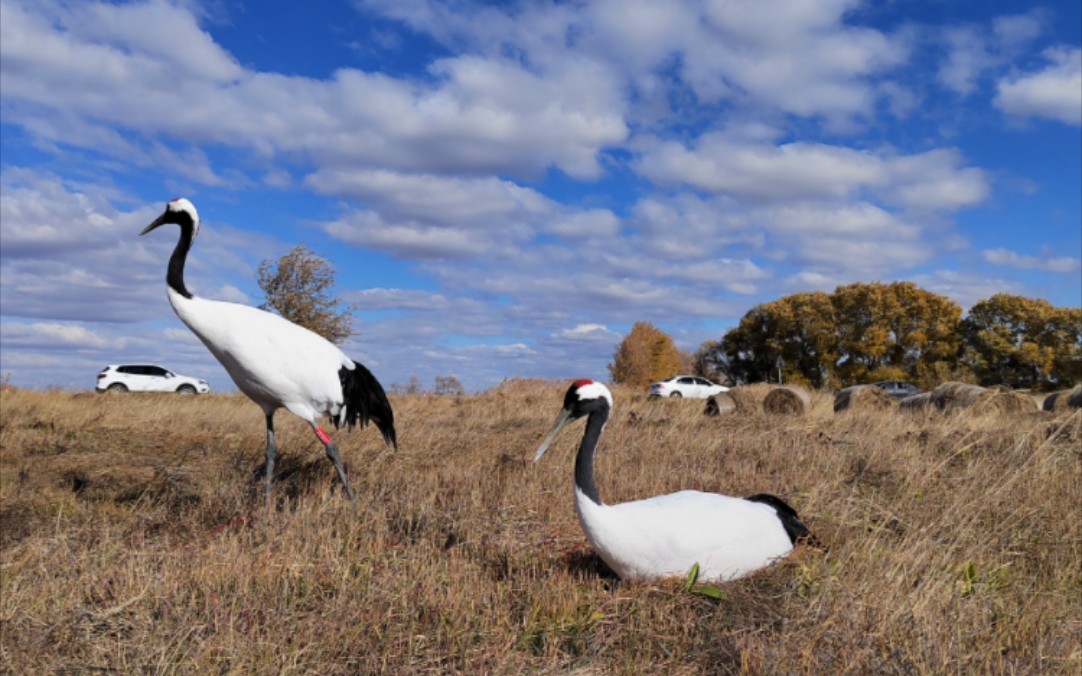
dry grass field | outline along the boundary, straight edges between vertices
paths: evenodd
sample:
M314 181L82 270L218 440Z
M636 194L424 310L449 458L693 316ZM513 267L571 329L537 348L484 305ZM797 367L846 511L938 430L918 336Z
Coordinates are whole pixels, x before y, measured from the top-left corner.
M271 512L253 475L263 461L262 412L241 396L182 397L5 391L0 395L0 667L6 673L600 673L1081 673L1082 656L1082 412L833 412L831 394L813 392L810 412L797 418L742 411L707 418L701 401L654 401L617 386L615 413L602 440L597 467L601 497L611 503L688 488L742 495L770 491L789 500L826 548L799 548L790 558L747 578L722 585L718 600L680 582L626 583L615 579L588 546L576 520L571 493L573 451L582 435L581 421L561 436L538 466L529 461L561 405L565 383L512 382L484 394L460 397L393 396L401 450L387 450L374 429L335 434L360 501L355 508L341 495L333 467L306 426L282 411L277 417L281 452Z

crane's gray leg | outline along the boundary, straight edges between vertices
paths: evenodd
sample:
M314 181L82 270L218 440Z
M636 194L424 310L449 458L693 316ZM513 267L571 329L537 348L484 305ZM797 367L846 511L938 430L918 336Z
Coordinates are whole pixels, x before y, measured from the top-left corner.
M270 508L270 497L276 452L277 451L273 426L273 419L274 411L264 413L266 417L267 437L265 473L265 507Z
M313 425L313 428L317 436L324 445L326 453L334 464L341 480L351 501L355 504L357 503L354 491L350 485L340 458L338 450L336 446L325 432L320 427Z

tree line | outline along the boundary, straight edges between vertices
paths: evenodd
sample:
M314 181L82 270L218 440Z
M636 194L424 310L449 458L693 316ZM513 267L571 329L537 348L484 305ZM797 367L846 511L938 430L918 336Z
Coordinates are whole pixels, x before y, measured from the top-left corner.
M647 322L638 322L618 347L609 368L613 381L640 386L684 371L735 384L778 380L818 387L836 388L882 380L906 380L928 389L948 379L1049 391L1082 383L1082 308L1056 307L1044 300L1002 293L976 303L963 318L962 308L949 298L924 290L910 282L858 283L838 287L834 292L799 292L752 308L721 339L705 341L695 354L681 353L668 335Z

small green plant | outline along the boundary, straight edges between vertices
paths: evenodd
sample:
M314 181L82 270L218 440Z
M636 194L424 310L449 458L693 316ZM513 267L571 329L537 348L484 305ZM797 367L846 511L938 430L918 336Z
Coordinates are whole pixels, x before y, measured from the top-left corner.
M1010 586L1011 580L1009 564L997 567L993 569L982 577L978 573L975 563L969 561L960 567L960 594L962 598L968 598L972 596L979 590L989 591L1006 589Z
M725 600L725 593L718 587L711 585L696 583L700 574L700 567L697 561L689 571L685 579L684 588L686 592L718 600Z
M961 569L961 594L962 598L968 598L975 593L977 584L977 572L975 564L971 561L964 563Z

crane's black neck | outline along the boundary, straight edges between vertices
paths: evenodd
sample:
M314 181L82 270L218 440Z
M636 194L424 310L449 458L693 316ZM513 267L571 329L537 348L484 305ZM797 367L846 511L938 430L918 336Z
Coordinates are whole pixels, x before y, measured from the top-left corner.
M193 297L186 287L184 281L184 269L187 256L192 244L194 235L194 226L189 219L178 224L180 228L180 238L169 260L166 279L167 285L180 295L189 299Z
M576 457L575 470L575 483L578 489L596 504L602 505L594 478L594 459L600 436L609 416L609 409L607 405L591 412L588 417L583 438Z

